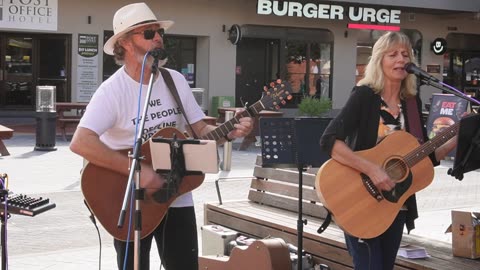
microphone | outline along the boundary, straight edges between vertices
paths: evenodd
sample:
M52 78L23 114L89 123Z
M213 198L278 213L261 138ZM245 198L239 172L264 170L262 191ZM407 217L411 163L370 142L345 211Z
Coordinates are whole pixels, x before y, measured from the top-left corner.
M149 54L153 57L159 60L163 60L167 58L168 56L168 54L166 50L162 48L159 48L149 51Z
M436 78L425 71L418 67L413 63L407 63L404 67L404 68L408 73L413 74L414 74L421 79L426 79L430 81L439 82L439 79Z

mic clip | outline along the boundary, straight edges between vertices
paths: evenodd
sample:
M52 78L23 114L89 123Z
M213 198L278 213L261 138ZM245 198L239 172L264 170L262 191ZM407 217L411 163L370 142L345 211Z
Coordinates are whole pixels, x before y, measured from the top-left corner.
M168 55L166 51L167 50L161 49L163 48L159 48L157 49L156 49L149 51L149 54L156 59L161 60L162 60L166 59Z

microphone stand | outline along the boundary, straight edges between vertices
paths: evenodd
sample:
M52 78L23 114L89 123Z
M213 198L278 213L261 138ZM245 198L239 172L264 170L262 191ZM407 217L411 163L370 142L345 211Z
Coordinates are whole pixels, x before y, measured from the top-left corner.
M435 82L433 79L421 77L420 79L422 83L432 86L436 88L447 92L457 96L463 99L474 103L478 105L480 105L480 101L477 100L464 94L463 92L459 90L454 87L442 82Z
M144 158L141 154L142 138L149 102L155 77L158 71L158 64L159 58L154 56L154 60L151 69L151 75L149 81L147 93L145 100L139 131L136 138L133 153L128 157L132 158L132 162L130 168L128 180L117 226L118 228L122 228L125 220L126 210L132 188L133 177L135 180L135 212L134 223L135 227L134 238L134 269L140 269L140 255L141 225L142 218L141 213L141 201L144 200L144 189L140 188L140 174L141 168L140 163ZM127 239L127 243L131 240Z

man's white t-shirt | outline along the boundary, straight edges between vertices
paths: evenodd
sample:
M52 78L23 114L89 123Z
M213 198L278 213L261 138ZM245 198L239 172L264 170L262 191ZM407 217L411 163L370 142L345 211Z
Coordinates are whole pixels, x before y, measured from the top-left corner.
M126 73L123 66L100 86L87 106L85 112L78 126L90 129L99 135L102 142L112 149L116 150L132 148L136 138L136 134L137 116L142 117L148 85L142 85L141 96L139 101L140 84L134 80ZM186 131L186 122L181 112L159 71L160 75L153 85L145 122L143 139L145 141L161 129L165 127L174 127L182 131ZM184 107L188 119L192 124L201 120L205 115L196 102L189 86L182 74L174 70L168 69L172 77ZM178 197L170 206L174 207L193 206L192 194L188 192Z

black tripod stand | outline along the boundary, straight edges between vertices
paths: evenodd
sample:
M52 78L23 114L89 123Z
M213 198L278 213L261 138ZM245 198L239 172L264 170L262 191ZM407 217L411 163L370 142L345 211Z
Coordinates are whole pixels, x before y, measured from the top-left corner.
M307 220L303 218L303 172L307 166L320 167L329 157L320 150L319 140L331 118L260 118L260 132L262 144L262 167L285 167L298 169L298 217L297 224L298 270L302 270L303 256L303 227L307 224Z
M1 244L2 254L1 268L2 270L7 269L7 256L6 235L6 222L10 215L7 210L3 209L3 206L0 210L1 231L0 240ZM5 187L7 186L6 181L8 181L7 178L6 174L4 174L0 176L2 180L0 184L0 200L1 202L5 202L8 196L9 190Z

